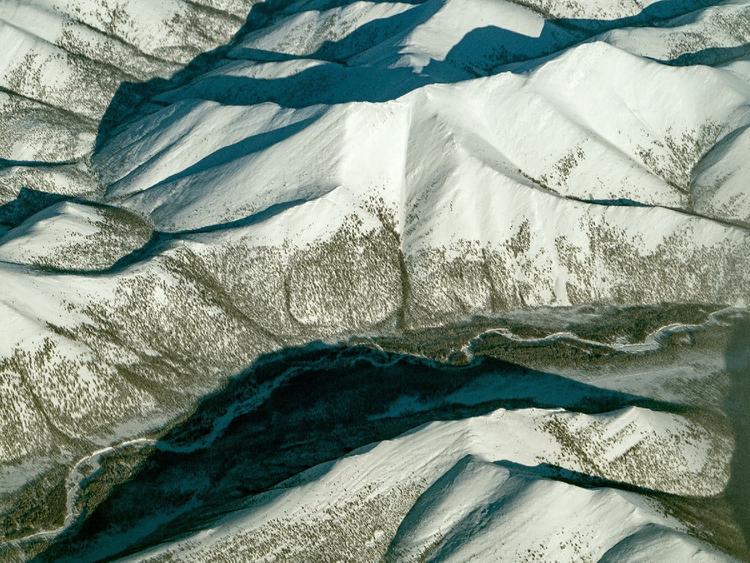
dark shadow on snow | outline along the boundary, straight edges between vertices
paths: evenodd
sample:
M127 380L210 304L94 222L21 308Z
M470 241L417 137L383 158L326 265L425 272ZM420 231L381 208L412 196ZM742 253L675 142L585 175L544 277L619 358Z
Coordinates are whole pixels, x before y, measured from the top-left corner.
M694 52L686 53L668 61L659 61L674 66L708 65L713 66L720 65L750 57L750 43L746 43L735 47L717 47L704 49Z
M10 229L18 226L36 213L62 202L74 203L99 208L120 209L119 207L100 202L90 200L83 197L46 192L28 187L22 187L15 199L0 205L0 226Z
M725 354L726 364L731 380L731 386L724 406L733 428L735 447L730 470L730 480L725 492L725 496L731 506L750 555L750 318L745 317L734 329Z
M15 199L0 205L0 225L9 228L14 228L39 211L63 201L80 201L78 198L41 191L27 187L22 187Z
M191 235L206 234L214 232L246 227L265 221L284 211L303 204L310 200L304 199L297 199L292 201L275 204L253 214L234 221L187 230L172 232L165 232L153 230L150 238L140 247L126 254L117 260L110 266L98 269L69 269L52 266L28 266L40 274L61 275L85 275L91 277L115 275L139 264L147 262ZM35 192L44 196L55 196L50 198L44 197L44 201L50 201L50 205L64 201L77 203L94 207L109 208L120 211L118 207L94 202L74 197ZM24 215L29 216L49 206L45 205L38 209L25 211ZM17 226L21 222L14 222L11 228Z
M492 462L483 461L472 455L467 455L461 459L424 492L403 519L384 557L387 562L400 560L398 545L403 539L407 539L416 532L424 516L463 473L474 463L486 463L508 470L508 479L521 479L530 485L535 481L552 480L587 489L610 489L635 493L656 500L657 502L675 500L680 501L680 497L649 488L603 478L572 470L553 464L543 463L532 466L522 464L507 460ZM502 494L502 483L498 482L497 490L483 490L484 500L472 511L462 516L458 524L459 530L443 529L445 543L441 545L440 554L442 559L460 545L456 540L461 538L460 527L462 523L470 523L472 530L479 530L495 517L502 514L502 510L510 500ZM517 483L510 486L511 498L515 494ZM497 495L494 499L493 492Z
M564 49L610 29L648 25L668 26L687 23L697 17L695 10L718 3L714 0L662 0L648 6L635 16L609 20L562 18L547 18L538 36L532 37L491 26L471 31L452 48L443 61L432 61L417 74L409 68L391 68L387 63L380 66L357 66L357 56L363 52L382 53L386 60L398 54L397 43L407 33L426 21L442 7L442 0L410 1L414 6L399 14L366 23L338 41L325 43L314 53L301 57L280 53L238 47L245 37L279 18L290 3L286 0L267 0L253 6L244 25L228 43L198 56L169 79L158 78L138 83L123 82L119 87L101 121L97 136L95 154L123 125L156 112L174 100L191 97L233 104L255 104L269 101L292 107L360 101L377 102L391 100L426 84L455 82L502 71L528 72ZM299 58L317 59L322 63L287 77L274 79L213 75L207 72L226 65L240 65L243 61L284 61ZM263 148L300 130L310 122L304 122L290 127L277 138L277 132L249 138L214 152L170 180L220 165L234 158ZM15 200L0 207L0 224L10 228L43 207L45 202L56 203L65 196L39 196L37 190L26 190ZM683 55L671 63L680 65L745 55L744 46ZM119 265L148 258L146 253L163 248L163 234L157 234L152 242ZM325 8L352 4L351 0L335 0L325 3ZM618 201L621 205L631 205L636 202Z
M537 38L493 26L473 30L451 49L444 61L433 61L419 74L405 68L356 67L356 56L366 51L383 50L385 56L396 55L398 40L436 13L442 6L441 0L413 1L414 7L396 15L368 22L338 41L325 43L314 53L302 56L238 47L245 37L282 15L289 3L282 0L267 0L254 6L246 22L230 42L197 57L170 79L159 78L139 83L122 83L101 122L96 144L98 150L119 125L156 111L166 103L160 96L198 79L189 91L206 99L229 103L250 104L272 101L290 107L361 101L384 101L393 99L425 84L455 81L491 73L502 65L536 59L571 46L610 29L650 25L670 26L670 19L680 16L679 24L686 23L697 17L693 11L718 3L714 0L662 0L646 7L637 15L610 20L578 18L547 18ZM238 58L259 62L316 59L325 63L290 77L270 80L223 76L199 76L207 71L228 64L235 64ZM326 7L345 6L352 1L326 2ZM525 71L530 69L526 66L518 69ZM235 49L231 59L228 54Z
M382 352L368 347L312 344L263 356L247 370L231 379L223 389L204 398L191 416L168 432L162 443L170 445L153 450L130 480L115 487L100 506L90 513L81 528L68 537L59 539L38 560L58 560L62 557L90 560L95 548L105 548L106 557L124 554L204 528L220 517L238 508L252 495L269 490L282 481L309 468L346 455L373 442L390 439L431 421L458 419L486 414L499 408L556 407L587 413L601 413L632 406L680 413L682 406L600 388L495 359L482 359L461 367L443 364L419 357ZM118 536L118 531L146 530L148 519L156 514L166 518L160 525L140 535ZM205 447L189 452L165 451L175 446L184 450L195 442ZM216 433L213 426L228 413L234 413L230 420ZM399 408L398 399L410 398L408 409ZM176 515L179 508L188 505L192 507L188 514ZM253 409L246 406L259 397L265 397Z

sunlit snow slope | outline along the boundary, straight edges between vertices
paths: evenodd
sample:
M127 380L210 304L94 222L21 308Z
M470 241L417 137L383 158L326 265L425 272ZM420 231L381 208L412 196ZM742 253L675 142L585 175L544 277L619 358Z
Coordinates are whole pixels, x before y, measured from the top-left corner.
M710 327L722 333L711 346L716 371L731 322L707 316L723 307L745 307L750 297L750 1L579 1L437 0L390 2L331 0L138 0L0 0L0 224L0 535L15 558L38 553L80 524L76 475L144 436L159 433L263 354L323 339L336 340L362 334L403 334L542 306L648 305L648 331L629 329L607 338L589 333L586 346L632 343L639 354L662 353L647 334L673 322ZM617 477L553 457L565 441L553 432L538 439L553 448L537 454L480 453L467 441L420 474L418 457L360 486L399 488L402 474L421 475L420 488L362 543L377 557L496 558L500 536L532 557L575 559L584 542L591 558L653 558L664 545L713 557L729 548L690 528L680 514L664 515L638 494L692 495L669 487L685 478L666 467L665 483L647 483L631 472ZM596 413L608 424L656 424L662 433L706 438L688 453L706 497L722 493L733 448L722 409L726 384L711 382L710 422L680 411L702 393L657 399L681 403L649 414L652 405ZM190 536L183 541L157 531L161 524L138 521L110 554L141 551L168 540L163 549L211 559ZM225 550L272 513L233 506L240 514L219 524L207 549ZM455 491L429 488L443 478L483 492L449 522L441 523L440 502L454 503ZM525 516L512 507L566 497L532 535L513 535ZM617 533L593 510L586 528L558 528L576 504L614 507ZM518 416L527 429L573 405L551 399ZM446 426L437 423L441 451L478 416L493 418L494 408ZM533 468L548 463L605 481L590 483ZM539 547L546 526L562 530L559 545ZM302 544L297 555L268 540L264 549L295 557L321 546ZM526 366L529 359L505 348L493 355ZM397 436L413 427L388 435L371 434L354 448ZM298 473L344 453L334 452L296 468ZM707 479L698 466L711 457L719 466ZM609 480L628 483L633 489L612 494ZM92 494L96 504L108 496L109 481ZM627 393L654 399L650 389L628 388ZM493 434L482 434L482 447L495 447ZM684 304L679 315L661 303ZM416 349L410 354L456 358ZM154 447L151 436L133 448ZM483 329L508 329L508 320ZM476 333L451 348L456 354ZM690 434L687 423L706 426Z

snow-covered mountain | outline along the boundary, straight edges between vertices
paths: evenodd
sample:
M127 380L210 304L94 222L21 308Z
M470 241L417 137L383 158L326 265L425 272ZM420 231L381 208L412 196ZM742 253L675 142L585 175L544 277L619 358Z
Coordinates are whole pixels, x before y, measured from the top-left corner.
M128 555L214 559L243 547L246 556L309 559L317 552L352 558L518 559L639 558L742 556L741 525L717 508L724 532L707 532L683 498L719 496L732 480L733 424L725 399L738 363L722 353L742 330L742 310L750 298L750 2L584 0L567 2L487 0L364 1L138 0L0 0L0 170L0 532L8 558ZM593 410L568 386L550 397L505 378L506 391L489 386L478 403L507 401L479 411L445 413L400 390L387 425L377 418L344 447L302 456L275 480L206 501L188 490L217 480L210 471L166 494L190 462L176 463L176 474L153 488L166 496L161 515L135 515L121 531L87 524L88 511L125 525L118 503L143 496L133 463L166 464L159 456L203 456L241 415L265 409L284 377L246 404L203 415L199 406L265 355L320 340L336 342L365 334L383 349L455 364L500 358L618 395L611 409ZM214 422L210 439L176 447L160 440L191 413ZM490 334L505 341L473 352ZM301 407L289 417L317 417ZM598 431L617 440L598 444ZM334 458L336 471L319 469Z
M4 0L0 5L0 41L4 47L0 55L0 132L4 141L0 150L0 202L14 199L21 187L28 186L47 192L71 194L97 194L101 187L89 165L89 157L95 145L103 116L118 113L134 99L123 100L122 107L112 105L113 97L121 85L172 76L197 56L224 43L241 27L252 4L252 0L164 0L160 2L103 0ZM8 214L2 214L0 220L6 222Z

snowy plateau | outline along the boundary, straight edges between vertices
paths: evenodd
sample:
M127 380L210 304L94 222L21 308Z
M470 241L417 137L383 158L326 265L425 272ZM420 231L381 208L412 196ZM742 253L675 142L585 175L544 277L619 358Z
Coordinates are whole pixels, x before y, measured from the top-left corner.
M639 562L750 561L750 90L750 0L0 0L0 561L504 561Z

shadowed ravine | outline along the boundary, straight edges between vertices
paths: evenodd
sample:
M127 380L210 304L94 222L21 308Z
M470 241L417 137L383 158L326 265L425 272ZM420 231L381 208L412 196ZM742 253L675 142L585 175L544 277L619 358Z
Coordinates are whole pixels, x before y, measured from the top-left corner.
M242 505L242 500L319 463L342 456L369 443L386 440L429 421L457 419L484 414L500 408L558 408L587 413L607 412L634 405L659 411L682 412L684 407L633 395L608 391L559 376L494 359L479 359L466 366L457 367L416 357L382 352L369 348L313 344L263 357L248 370L232 379L223 390L203 400L193 415L167 433L126 483L117 486L69 537L61 537L37 560L88 559L88 548L99 556L122 555L209 525L216 518ZM418 397L422 406L413 412L387 413L389 407L401 397ZM106 469L89 479L95 488L98 479L107 480ZM149 519L157 514L164 525L151 528ZM121 535L117 531L137 529L140 533ZM188 514L179 514L186 504L192 507ZM215 425L222 424L223 430L217 434ZM461 390L472 390L461 399Z
M726 496L734 511L735 516L745 540L746 545L750 546L750 419L748 415L750 411L750 319L746 319L735 327L726 352L726 361L728 370L731 375L731 388L727 398L725 408L732 421L736 444L731 467L731 478L726 491Z
M240 508L250 498L307 469L337 459L370 444L392 439L431 421L461 420L501 409L543 408L590 414L607 413L635 406L657 412L694 416L695 406L599 388L546 370L523 366L567 359L575 365L621 366L631 362L657 370L662 354L671 363L705 339L711 346L735 324L725 357L737 391L725 409L734 422L737 442L730 485L725 496L746 528L747 520L742 460L746 457L746 436L741 416L746 406L741 383L746 366L747 334L740 309L724 309L708 314L681 307L656 311L648 308L616 309L578 324L590 308L570 309L567 322L550 311L546 322L558 332L539 334L532 317L525 316L528 325L495 319L394 337L367 337L372 346L315 343L268 354L228 381L225 387L201 400L193 413L157 437L127 441L79 462L69 484L81 489L68 498L69 529L57 538L48 533L34 534L32 542L11 542L30 554L39 552L33 542L54 541L37 556L37 560L90 560L132 553L210 526L223 516ZM723 514L722 499L689 499L589 475L541 466L531 471L543 478L559 479L578 486L615 488L646 495L698 525L711 524L712 513ZM612 334L627 334L632 346L591 341L592 335L611 339ZM451 357L449 364L419 356L382 350L380 346L393 350L411 350L437 357ZM743 549L733 537L728 539L731 551ZM512 326L518 334L490 326ZM517 364L497 358L512 357Z
M338 41L327 41L314 53L302 56L248 49L242 50L227 60L280 61L298 59L320 60L327 63L285 78L268 80L221 76L200 78L211 83L213 95L207 98L234 104L254 104L272 101L286 107L304 107L322 103L331 104L358 101L380 102L394 99L414 89L433 83L453 82L507 70L524 72L543 62L543 58L608 30L629 27L670 25L670 20L679 17L696 18L699 9L718 4L710 0L660 0L646 7L637 15L609 20L582 18L548 18L538 36L532 37L493 26L473 30L454 46L443 61L433 61L418 75L406 68L380 68L350 66L346 60L362 51L415 28L433 16L441 6L440 2L410 2L414 7L397 15L368 22ZM249 34L272 21L288 3L283 1L267 1L253 7L246 22L229 44L199 56L169 80L157 79L140 83L124 82L117 91L101 123L95 147L100 148L118 126L156 111L164 102L157 96L183 85L228 56L229 51ZM684 55L676 64L704 64L703 54ZM718 48L705 55L711 59L723 59ZM561 44L554 42L563 29L569 39ZM329 7L351 5L350 0L329 3ZM482 63L465 68L463 61L477 59ZM206 96L209 89L200 88Z

